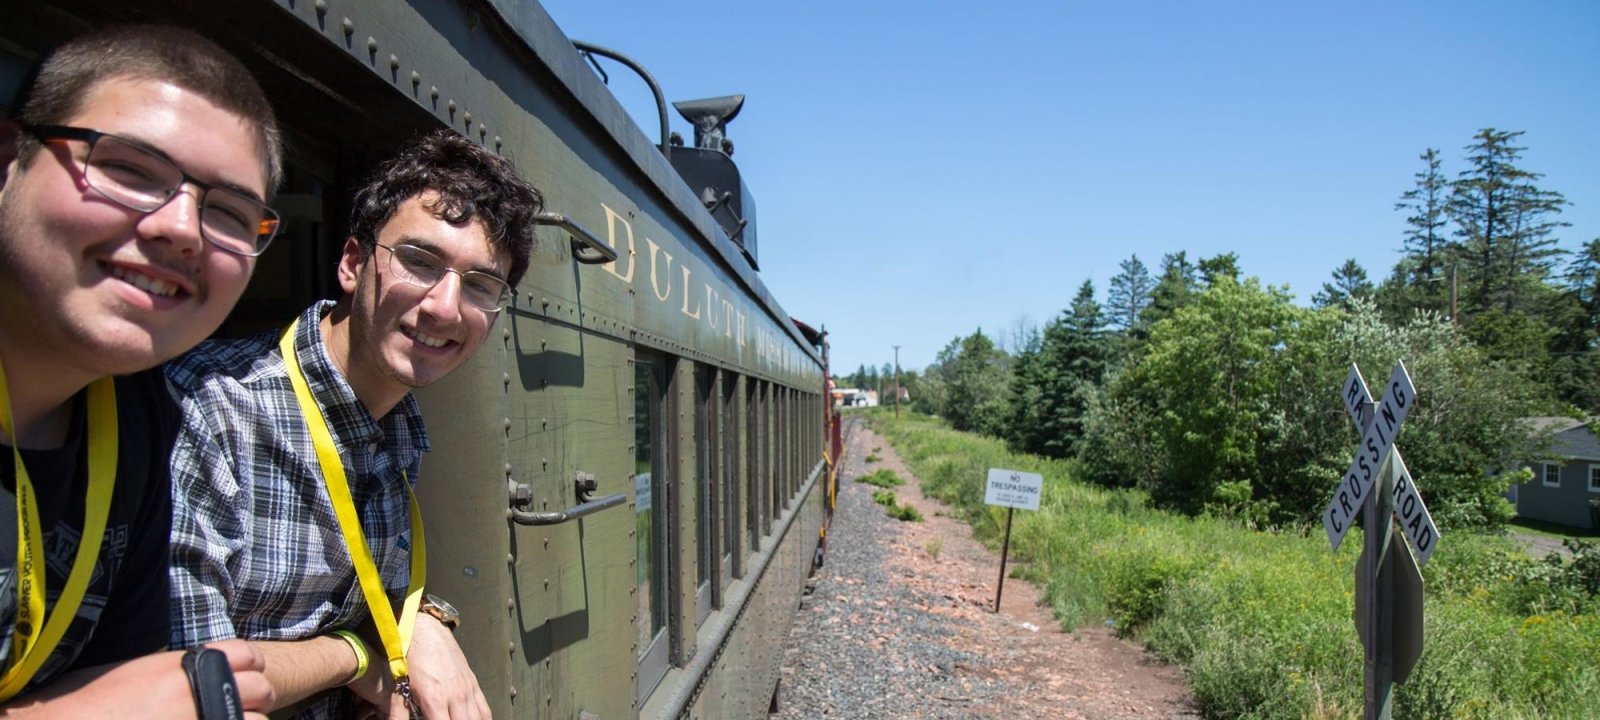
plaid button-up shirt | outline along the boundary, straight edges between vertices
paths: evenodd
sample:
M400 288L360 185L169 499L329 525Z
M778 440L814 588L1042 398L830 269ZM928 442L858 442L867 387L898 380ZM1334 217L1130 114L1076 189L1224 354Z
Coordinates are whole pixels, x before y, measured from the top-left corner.
M168 366L167 375L182 405L183 423L172 456L173 525L171 550L172 646L177 649L235 637L253 640L300 640L359 625L369 613L278 346L276 330L241 340L207 342ZM394 607L398 607L408 583L411 540L407 479L413 480L428 444L414 397L409 394L381 420L374 420L328 357L318 322L333 304L323 301L301 314L294 345L309 387L325 417L344 464L365 536ZM332 692L301 715L315 718L349 713L347 692ZM382 648L372 648L375 662L382 662Z

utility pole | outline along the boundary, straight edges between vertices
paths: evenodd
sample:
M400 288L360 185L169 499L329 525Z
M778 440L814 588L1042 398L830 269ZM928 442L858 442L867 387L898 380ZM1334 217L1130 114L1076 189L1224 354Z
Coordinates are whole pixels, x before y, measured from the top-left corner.
M901 345L893 345L895 353L895 364L894 397L895 417L899 418L900 382L900 375L898 361L898 351Z
M1453 335L1457 327L1457 263L1452 262L1450 269L1450 318Z

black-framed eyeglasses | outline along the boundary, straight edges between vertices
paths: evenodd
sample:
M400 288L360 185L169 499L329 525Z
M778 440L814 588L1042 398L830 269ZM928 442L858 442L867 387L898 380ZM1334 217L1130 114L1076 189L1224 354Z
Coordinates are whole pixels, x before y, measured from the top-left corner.
M239 190L212 185L192 177L169 159L131 140L91 129L53 125L35 125L24 128L42 142L75 140L85 142L89 147L83 163L84 176L89 186L102 196L126 208L148 214L164 206L187 183L199 188L198 204L201 235L214 246L231 253L253 257L263 253L281 225L279 215L264 203Z
M502 279L487 272L473 270L462 272L449 267L444 260L431 251L409 244L390 246L377 242L377 246L391 251L391 273L403 282L422 288L434 288L447 273L456 273L461 279L461 298L473 307L488 313L498 312L509 303L512 288Z

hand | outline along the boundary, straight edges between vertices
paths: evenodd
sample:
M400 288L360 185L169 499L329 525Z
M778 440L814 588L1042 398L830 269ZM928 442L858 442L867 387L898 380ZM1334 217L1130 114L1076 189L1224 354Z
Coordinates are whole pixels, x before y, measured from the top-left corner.
M274 690L265 674L265 659L247 641L234 639L209 644L206 646L224 652L229 661L247 720L267 720L265 713L274 710L276 698ZM182 652L167 653L179 658L179 672L182 672L181 662ZM189 707L193 708L193 697L191 688ZM184 685L189 685L185 674Z
M419 613L416 619L412 642L407 656L413 700L427 720L490 720L491 713L485 697L452 632L431 615ZM397 699L391 703L388 717L392 720L406 720L405 704Z
M105 665L71 673L0 708L0 714L24 717L37 712L41 717L141 717L186 720L196 717L196 706L187 675L181 665L182 651L170 651L145 656L113 665ZM230 640L209 645L227 654L247 720L267 720L265 713L273 709L276 697L264 673L264 659L242 640Z

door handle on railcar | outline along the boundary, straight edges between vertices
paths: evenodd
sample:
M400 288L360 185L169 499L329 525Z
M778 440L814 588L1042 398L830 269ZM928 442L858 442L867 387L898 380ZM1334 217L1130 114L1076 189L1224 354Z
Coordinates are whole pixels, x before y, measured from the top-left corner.
M592 493L599 487L595 474L577 471L574 485L579 504L562 511L536 511L525 509L533 502L533 494L530 485L510 482L508 518L519 525L544 526L559 524L623 504L628 500L626 494L615 494L592 500Z
M601 264L615 261L618 256L614 248L594 235L564 214L553 212L541 212L534 217L535 224L556 226L569 233L573 257L581 264Z

